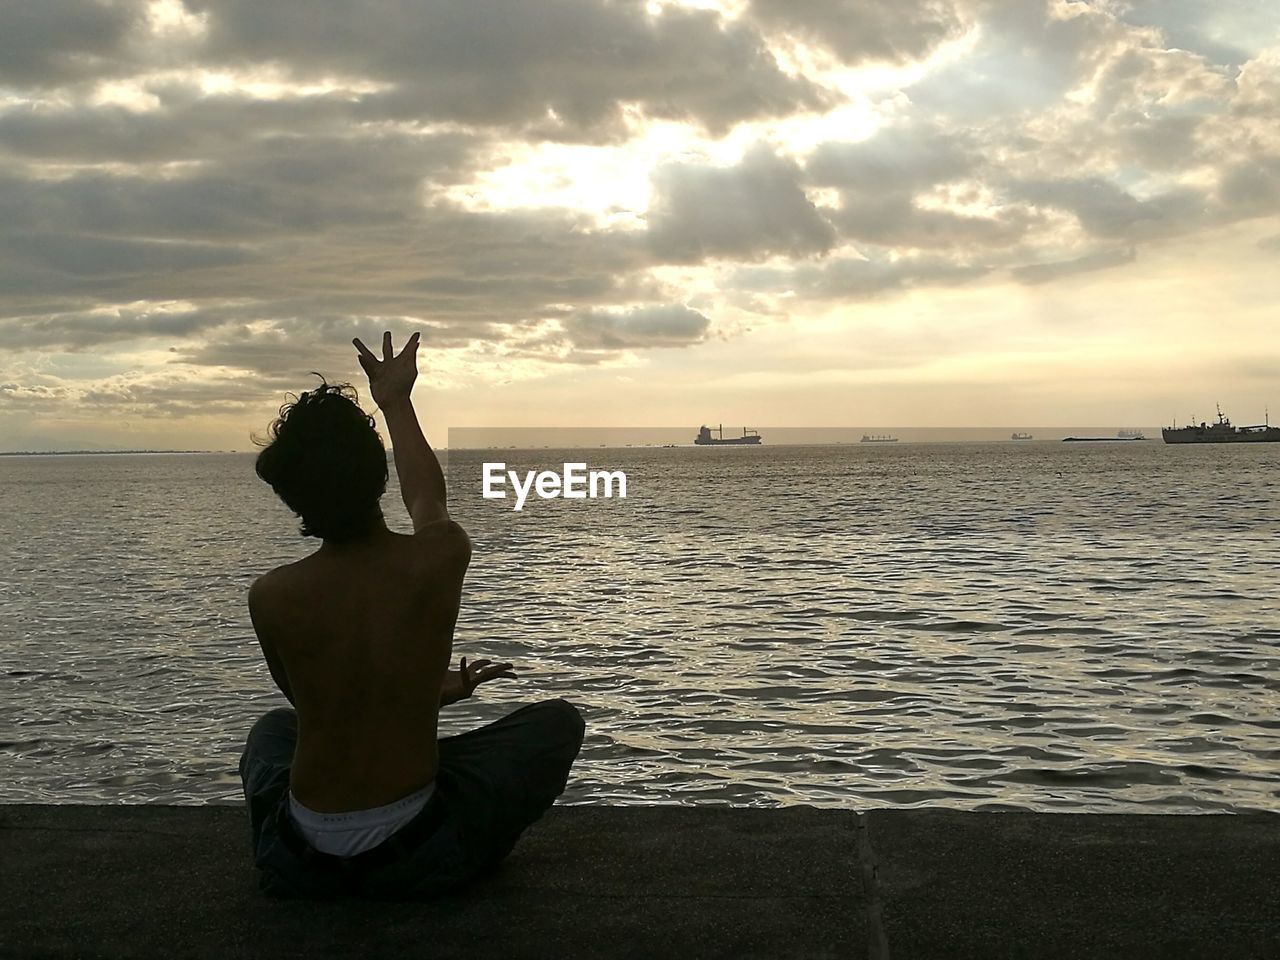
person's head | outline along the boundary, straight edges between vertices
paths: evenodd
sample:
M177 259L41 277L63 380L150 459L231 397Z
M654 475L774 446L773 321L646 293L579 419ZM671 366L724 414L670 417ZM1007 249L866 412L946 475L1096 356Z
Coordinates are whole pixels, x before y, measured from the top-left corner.
M386 452L372 416L358 407L356 390L348 383L329 384L317 373L322 385L281 406L278 418L270 424L268 440L252 439L256 445L267 444L256 459L256 473L302 521L300 534L336 544L359 539L377 529L381 516L379 501L385 492L389 476Z

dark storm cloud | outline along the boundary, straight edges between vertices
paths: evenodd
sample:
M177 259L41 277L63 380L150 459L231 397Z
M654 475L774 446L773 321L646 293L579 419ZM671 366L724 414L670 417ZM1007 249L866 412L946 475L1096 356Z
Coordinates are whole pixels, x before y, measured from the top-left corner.
M190 8L208 15L208 38L202 53L209 60L233 65L268 64L282 66L300 78L339 75L375 79L394 84L390 90L361 98L365 116L453 120L480 126L536 126L553 139L607 140L622 137L621 103L638 103L650 117L695 121L720 134L735 122L833 106L837 98L817 83L783 73L758 32L747 23L726 22L715 12L667 7L659 17L649 16L643 3L590 0L468 0L385 0L374 5L338 0L186 0Z
M801 169L792 161L777 156L762 144L749 151L738 166L720 167L697 163L672 163L659 167L653 174L654 195L648 215L649 241L656 257L667 262L692 263L712 258L755 259L776 254L803 256L826 253L835 244L835 231L803 190Z

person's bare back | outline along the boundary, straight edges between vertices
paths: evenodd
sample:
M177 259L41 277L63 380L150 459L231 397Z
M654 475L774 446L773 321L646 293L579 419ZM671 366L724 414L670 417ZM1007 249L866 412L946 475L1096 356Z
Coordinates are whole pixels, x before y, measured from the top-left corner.
M437 727L442 685L448 670L462 581L470 555L469 540L460 525L448 520L433 523L411 536L388 531L347 551L325 549L265 574L254 586L251 610L261 644L279 661L271 667L298 711L299 737L290 779L294 796L309 809L325 813L366 809L388 804L431 783L437 772Z

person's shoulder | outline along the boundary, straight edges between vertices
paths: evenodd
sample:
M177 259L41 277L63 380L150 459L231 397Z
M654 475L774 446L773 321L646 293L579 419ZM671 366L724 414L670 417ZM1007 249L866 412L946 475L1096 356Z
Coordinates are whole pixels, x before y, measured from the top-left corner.
M287 563L271 569L259 575L251 582L249 592L251 598L260 598L265 599L275 595L293 575L296 563Z
M471 540L464 527L453 519L446 517L425 525L414 533L406 536L416 549L431 559L439 561L469 561L471 554Z
M283 605L294 576L293 564L286 564L270 570L258 576L250 585L247 598L248 607L255 620L264 622L276 619Z
M282 604L300 588L305 588L311 578L311 565L307 562L309 558L302 558L275 567L258 576L250 585L249 594L249 605L264 608Z

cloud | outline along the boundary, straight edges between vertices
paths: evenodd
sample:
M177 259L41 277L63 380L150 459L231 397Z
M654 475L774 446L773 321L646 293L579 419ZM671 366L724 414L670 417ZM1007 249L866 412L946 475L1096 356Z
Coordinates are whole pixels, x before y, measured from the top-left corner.
M748 15L767 30L785 32L805 41L825 46L849 63L878 60L898 63L923 58L944 40L958 36L966 25L956 5L946 0L750 0Z
M450 120L482 127L535 127L549 138L597 142L625 137L622 104L637 104L651 118L696 121L718 135L739 121L789 115L797 110L831 107L838 98L818 83L783 72L758 32L746 22L725 22L716 12L669 6L653 17L640 2L607 3L596 0L547 0L534 4L518 0L392 0L362 5L333 0L188 0L188 6L207 17L208 34L202 52L208 61L239 68L266 63L285 68L296 77L355 76L388 82L391 88L360 98L364 118Z
M671 263L694 263L710 258L757 259L775 254L802 256L826 253L835 244L835 231L803 190L801 170L795 162L778 156L766 145L756 145L737 166L724 167L680 162L663 165L653 173L654 197L648 213L648 238L655 258Z
M653 15L642 1L386 0L373 4L292 0L48 0L0 6L0 351L93 357L100 408L176 398L169 410L193 409L220 389L277 389L315 368L350 369L349 337L418 328L438 355L474 358L475 366L634 363L634 353L703 342L714 316L721 335L784 322L806 310L995 277L1028 285L1065 284L1084 271L1124 270L1147 246L1280 212L1280 63L1274 10L1254 0L1076 3L1041 0L746 0L730 15L673 3ZM28 387L73 390L0 356L6 404ZM603 171L636 178L612 196ZM24 405L67 402L38 392L22 393ZM157 369L131 371L133 351Z
M1127 23L1159 30L1170 46L1194 52L1217 64L1238 66L1280 38L1280 29L1271 0L1216 0L1212 4L1198 0L1126 0L1111 7L1117 17Z
M480 324L511 328L587 307L666 297L666 287L646 276L651 260L642 233L598 231L584 216L565 211L467 212L445 201L419 202L415 185L371 172L321 178L330 189L266 188L228 178L191 183L98 177L39 186L25 196L0 184L0 214L7 213L13 228L0 243L10 255L0 261L0 281L9 328L0 341L76 349L79 329L100 323L105 337L132 339L138 330L106 323L100 309L159 319L146 305L182 301L192 304L205 324L323 318L328 316L418 318L472 333ZM219 237L219 243L177 239L181 234ZM224 186L235 191L225 203L210 199ZM346 195L336 189L346 178L353 184ZM306 196L316 196L315 209L306 209ZM253 197L262 196L262 210L254 211ZM32 229L42 218L48 228L41 233Z
M40 231L23 231L13 230L0 237L0 251L6 258L10 269L54 273L66 278L143 276L161 272L186 271L243 264L255 258L251 252L234 246L175 240L154 241L116 237L99 237Z
M819 145L806 159L805 173L814 184L879 195L916 190L955 179L971 171L979 161L975 150L959 133L947 133L924 124L884 127L868 139L857 142L828 141Z
M1219 185L1219 196L1223 204L1241 218L1268 215L1280 210L1280 156L1265 156L1258 156L1235 163L1224 170Z
M991 216L959 214L946 209L920 208L908 197L900 195L873 199L846 195L840 210L830 216L843 238L866 242L888 247L936 249L1009 246L1023 238L1034 223L1032 215L1021 209L1002 210Z
M915 107L938 119L983 124L997 117L1051 108L1092 73L1098 56L1109 48L1112 18L1087 4L1062 4L1040 0L997 0L976 4L979 25L973 50L926 74L905 89Z
M589 311L575 315L564 322L564 329L574 346L581 349L614 350L633 348L672 347L686 346L704 340L710 320L697 310L679 304L640 307L621 313L606 311Z
M171 363L242 370L286 384L294 381L318 363L330 370L353 367L355 351L350 341L357 336L367 343L380 342L380 330L391 329L406 337L410 331L420 332L422 349L433 352L464 347L477 341L497 342L503 339L504 331L501 325L481 323L463 325L435 324L418 320L407 324L399 317L306 314L302 316L248 324L234 319L211 325L203 342L187 342L171 347Z
M0 5L0 84L51 86L119 70L131 34L143 20L145 8L141 0L18 0Z
M1038 206L1061 209L1074 214L1086 232L1097 237L1111 239L1168 236L1180 232L1190 224L1203 219L1207 198L1198 191L1190 188L1177 189L1143 200L1138 199L1112 182L1096 177L1087 177L1015 183L1008 186L1010 192Z
M983 264L959 262L936 256L916 256L891 260L840 256L822 264L807 264L791 268L769 267L744 267L734 271L729 285L733 290L789 296L801 301L866 300L887 292L920 286L951 286L965 284L990 272L991 268Z
M123 172L93 168L52 179L0 172L0 215L12 228L57 226L66 230L122 233L128 236L255 239L337 226L356 227L407 222L427 195L424 188L452 183L466 175L482 146L477 138L460 135L371 134L358 138L335 135L287 135L270 133L208 155L192 171L158 176L151 171ZM0 117L0 143L5 142L5 119Z
M1132 262L1136 259L1136 249L1132 247L1093 252L1073 259L1048 263L1030 264L1011 269L1011 274L1020 282L1031 285L1049 282L1084 272L1100 270Z
M1036 219L1024 205L988 209L981 213L952 210L947 203L928 202L930 189L955 182L980 183L985 166L979 148L970 136L923 123L890 125L863 141L822 143L807 157L804 168L807 181L815 186L838 188L841 200L839 208L826 214L843 239L890 248L930 249L1007 246L1022 238Z

